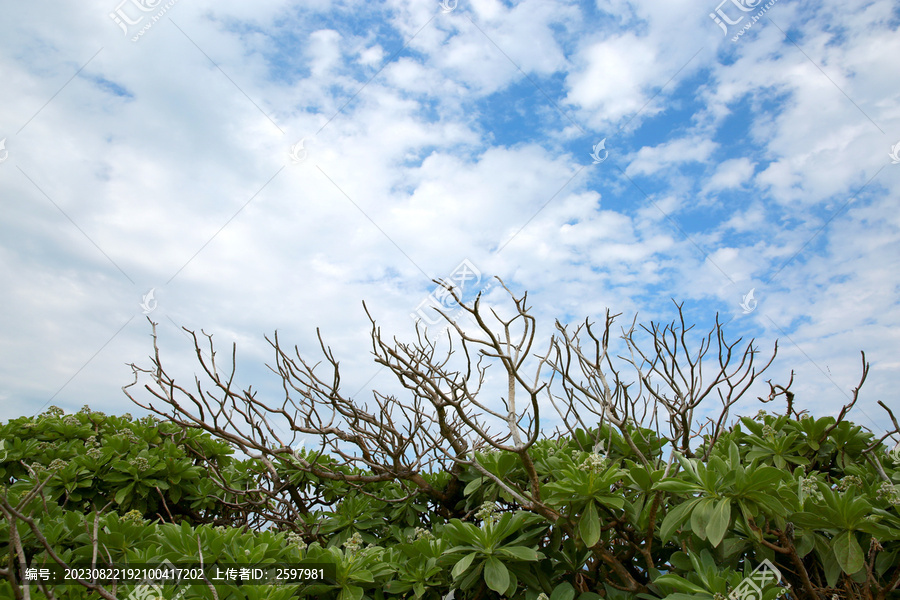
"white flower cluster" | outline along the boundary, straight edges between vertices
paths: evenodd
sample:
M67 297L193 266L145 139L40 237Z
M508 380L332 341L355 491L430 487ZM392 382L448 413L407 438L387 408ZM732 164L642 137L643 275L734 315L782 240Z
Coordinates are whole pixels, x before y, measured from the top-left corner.
M582 470L587 470L596 473L602 472L606 468L610 461L605 456L598 453L590 453L581 466Z
M900 443L890 451L889 455L893 464L896 466L900 467Z
M498 509L494 502L484 502L475 514L475 518L482 520L487 525L491 525L497 521L499 517L496 514Z
M353 554L357 553L362 547L363 541L362 537L359 532L354 532L352 536L345 542L344 542L343 546L348 553Z
M97 460L101 458L102 454L99 443L95 435L87 437L84 443L85 447L88 448L86 455L93 459Z
M817 500L822 500L823 496L817 485L817 479L814 477L808 477L806 478L800 477L800 488L801 494L807 494L811 497Z
M62 459L57 458L51 462L48 468L52 471L59 471L65 468L68 464L68 462Z
M92 415L96 415L99 417L106 417L105 413L98 411L94 411L87 405L83 405L79 412L82 414Z
M286 539L289 544L293 544L299 547L300 550L302 551L306 549L307 545L300 534L293 532L288 532L286 535Z
M143 524L144 520L141 512L135 509L133 509L125 514L122 518L123 521L130 522L136 524Z
M854 486L861 489L863 482L859 477L852 475L848 475L841 479L838 485L838 491L845 491Z
M893 506L900 506L900 491L897 487L888 482L882 482L882 483L877 492L877 497L879 500L884 499Z
M126 427L117 433L123 437L132 444L138 444L141 440L134 432L132 429Z

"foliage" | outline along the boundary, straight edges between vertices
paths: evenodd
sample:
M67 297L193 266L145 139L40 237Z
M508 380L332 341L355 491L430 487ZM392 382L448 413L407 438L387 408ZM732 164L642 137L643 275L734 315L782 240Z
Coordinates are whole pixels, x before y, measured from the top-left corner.
M443 521L422 497L407 511L353 490L332 508L315 511L320 533L310 545L291 531L244 531L240 528L148 518L129 503L105 513L80 510L64 469L32 467L34 478L9 449L28 447L67 427L64 416L47 413L34 419L16 419L16 428L4 427L2 468L7 477L6 506L16 506L37 481L50 481L43 487L46 506L37 497L18 511L40 515L39 530L65 563L91 563L95 545L99 550L98 564L183 562L187 559L254 565L306 561L334 565L335 578L326 585L290 588L310 598L443 598L453 588L458 598L479 597L574 598L617 597L615 563L620 562L646 582L647 591L629 597L678 599L678 594L712 598L730 593L763 558L775 563L794 590L787 597L804 597L804 582L794 577L790 559L799 559L815 589L845 597L849 588L863 597L868 583L884 588L897 579L900 560L900 463L882 448L865 455L873 436L845 421L836 426L834 417L790 419L772 415L744 418L720 438L706 461L677 454L668 477L662 469L648 470L614 449L601 454L582 451L574 439L543 440L532 449L548 502L562 515L556 524L501 498L504 490L472 468L462 503L478 507L469 518ZM30 567L51 562L34 535L19 521L16 528ZM89 488L95 504L132 487L108 467L109 480ZM501 452L481 454L480 462L512 482L525 476L511 468ZM56 436L34 463L48 466L72 444L65 436ZM46 590L59 598L88 598L89 590L60 586ZM249 597L247 587L215 585L219 599ZM288 598L280 587L255 586L259 598ZM0 552L9 557L9 522L0 522ZM213 598L210 589L191 585L183 598ZM10 581L0 583L2 597L15 597ZM870 459L877 461L892 485L887 485ZM122 585L116 597L125 598L134 586ZM795 467L793 471L779 468L779 456ZM85 450L67 460L78 463L86 458ZM204 433L203 447L219 450ZM785 453L771 453L771 447L787 445ZM654 514L651 509L656 496L663 498ZM139 423L135 432L152 438ZM13 437L14 430L30 432L29 436Z
M258 565L301 562L327 565L330 575L324 582L276 586L188 585L166 589L164 597L279 600L295 597L348 600L410 598L427 600L517 598L529 600L653 600L722 599L742 591L756 568L768 560L781 574L766 583L757 598L900 598L900 455L884 443L900 430L890 410L895 429L880 438L845 420L860 391L838 416L816 418L795 411L789 387L772 386L765 404L782 397L788 402L784 415L761 413L726 426L713 422L693 445L682 443L691 423L684 421L666 436L636 423L617 371L607 397L574 375L573 365L598 366L562 327L564 342L546 363L561 378L571 415L593 395L606 404L597 421L589 425L583 409L577 421L554 436L533 436L536 427L512 432L504 439L483 435L475 445L462 432L485 432L473 416L444 401L438 380L453 381L453 375L432 370L432 391L409 385L434 400L412 428L433 426L432 440L443 443L443 458L431 453L433 469L418 469L390 447L391 440L408 450L419 443L421 431L403 431L388 417L381 418L383 445L373 449L362 434L348 440L359 444L361 460L324 449L337 427L321 432L323 447L304 450L218 428L213 408L194 421L175 410L165 421L107 416L86 409L73 416L54 408L37 417L16 419L0 428L0 514L1 597L24 598L19 565L219 562ZM136 585L30 586L31 598L135 598ZM692 384L679 400L653 388L674 421L708 390ZM528 398L538 387L517 376L516 350L499 342L493 347ZM332 401L360 431L369 413ZM645 390L658 362L634 363ZM314 422L303 418L292 423L294 431L314 433ZM427 364L419 353L420 363L406 367L407 383ZM257 403L251 396L226 395L225 400ZM235 445L250 456L242 461L233 456ZM597 335L597 348L603 355L607 338ZM457 378L455 397L468 393ZM599 366L586 375L601 380ZM184 406L157 390L174 407ZM377 461L379 451L393 462Z
M228 520L230 515L211 499L220 490L204 477L205 467L199 466L209 460L225 467L230 465L233 449L224 442L149 416L135 422L130 416L108 416L85 407L78 414L66 415L54 407L38 418L20 417L0 426L0 439L4 443L0 468L0 479L7 484L53 472L45 488L47 495L58 496L60 506L67 509L84 509L114 505L121 514L135 509L142 515L174 522L209 523Z

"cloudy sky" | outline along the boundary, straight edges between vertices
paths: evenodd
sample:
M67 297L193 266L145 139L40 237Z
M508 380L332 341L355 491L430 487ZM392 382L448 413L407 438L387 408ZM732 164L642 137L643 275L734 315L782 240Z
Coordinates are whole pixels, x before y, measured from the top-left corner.
M661 2L526 0L257 1L103 0L74 3L3 1L0 23L0 266L3 315L0 339L0 420L39 413L51 405L143 414L120 390L133 379L128 363L149 366L151 319L158 323L162 360L189 385L198 366L182 327L214 334L223 362L236 342L240 383L277 399L281 383L264 367L274 356L264 337L278 330L281 340L317 360L316 326L342 363L344 391L362 401L375 389L393 390L391 375L372 362L364 300L386 335L413 340L417 313L428 326L434 277L464 280L467 299L483 288L487 301L503 307L497 275L518 295L526 292L539 325L537 346L545 349L556 318L567 324L621 312L620 323L672 320L676 300L699 332L710 329L718 312L730 339L755 338L764 355L779 339L779 356L766 377L783 384L794 369L797 405L819 416L838 413L860 378L861 349L873 367L850 419L879 433L890 425L877 400L898 408L900 329L900 69L900 7L890 1L696 0ZM760 409L754 393L744 412Z

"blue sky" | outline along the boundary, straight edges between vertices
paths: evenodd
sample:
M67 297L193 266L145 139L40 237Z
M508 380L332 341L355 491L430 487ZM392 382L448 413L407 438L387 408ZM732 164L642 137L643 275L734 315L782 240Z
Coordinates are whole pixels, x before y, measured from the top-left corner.
M537 345L545 348L556 319L572 323L622 312L620 323L672 320L675 299L700 332L710 329L718 312L730 338L754 338L765 354L779 338L779 356L766 377L783 384L794 369L798 406L820 416L838 413L860 378L860 349L873 367L851 419L880 433L889 427L878 400L895 407L900 378L900 235L900 70L900 8L892 2L705 1L591 2L493 0L352 2L129 0L123 2L3 3L0 42L0 140L0 244L4 316L0 344L0 419L35 414L54 404L72 413L85 404L110 413L143 414L120 391L132 378L128 362L147 366L152 347L144 307L159 325L162 359L189 385L197 365L181 326L213 333L223 357L237 343L239 382L278 398L280 383L263 365L274 357L263 336L275 332L310 358L317 357L316 326L341 360L346 391L363 402L373 389L398 391L395 380L371 360L364 300L386 333L411 341L414 312L435 288L430 279L451 276L464 263L478 270L477 290L498 275L518 294L526 292L539 323ZM755 415L762 383L741 407ZM493 306L504 304L500 288L484 292ZM491 379L484 394L503 394Z

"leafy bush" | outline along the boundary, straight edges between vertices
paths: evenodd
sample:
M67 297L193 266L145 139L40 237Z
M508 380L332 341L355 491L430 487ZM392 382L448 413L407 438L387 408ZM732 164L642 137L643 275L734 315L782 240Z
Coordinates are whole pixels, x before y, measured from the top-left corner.
M154 363L155 385L145 388L173 408L164 420L106 416L86 408L75 416L52 409L38 417L16 419L0 428L0 513L1 597L23 598L21 568L63 563L241 563L249 566L301 562L328 565L330 578L310 585L183 585L165 590L166 597L277 600L296 597L346 600L412 598L428 600L516 598L539 600L773 599L900 598L900 451L889 452L885 441L900 430L892 412L884 406L896 428L879 438L846 420L869 370L863 357L863 379L838 417L815 418L795 411L789 386L773 386L764 404L783 397L787 405L784 415L759 414L722 425L741 382L759 371L727 371L732 349L720 336L719 368L709 388L699 382L699 354L691 363L687 389L676 382L676 355L665 342L674 329L649 326L657 358L630 362L654 402L670 411L670 436L635 423L634 399L606 353L611 317L607 317L605 336L581 329L596 342L592 357L562 325L556 353L541 359L562 379L565 429L553 436L539 435L537 413L523 430L512 398L506 398L511 432L504 438L490 437L470 410L478 397L423 346L386 347L374 328L375 352L415 394L406 431L395 425L390 401L382 396L379 414L344 397L303 360L292 370L275 342L281 375L304 395L290 429L322 438L319 450L294 450L263 421L245 433L221 429L216 420L229 401L245 415L286 414L222 383L215 368L206 371L225 396L211 405L167 380L161 364ZM541 387L520 375L522 349L532 345L526 335L517 345L498 337L477 338L459 328L465 344L486 343L530 401ZM31 585L31 598L139 598L140 585L98 586L87 582L80 587ZM726 387L723 417L695 436L687 415L719 385ZM317 403L329 402L343 420L327 427L314 420ZM171 390L189 395L202 414L189 415ZM652 372L682 393L670 396L648 382ZM355 444L360 452L353 456L333 440ZM595 404L599 419L589 426L585 417ZM236 445L251 457L241 461L232 456ZM528 324L525 305L515 298L520 317ZM596 386L574 376L574 365ZM337 363L323 345L336 374Z
M108 416L85 407L78 414L64 415L60 409L53 407L37 419L25 417L12 420L0 428L4 459L0 466L0 479L8 484L47 472L55 473L44 488L48 495L59 496L60 507L71 509L84 509L114 504L120 514L136 509L142 516L176 522L186 521L193 524L224 522L229 518L222 505L210 499L219 490L204 475L207 461L219 464L224 468L231 466L233 449L226 443L151 416L135 421L129 416Z
M319 532L310 543L292 531L252 531L191 522L169 523L161 514L148 518L122 489L136 489L111 466L132 454L112 456L105 464L89 463L91 444L72 445L72 435L89 438L69 417L51 412L34 419L17 419L3 427L6 512L18 505L18 513L41 515L33 520L55 554L65 563L91 563L96 545L99 564L194 562L200 547L205 561L250 564L313 562L334 565L336 578L327 585L285 588L255 585L256 598L290 598L298 589L303 598L443 598L454 588L458 597L559 598L713 598L728 595L765 558L780 568L790 598L813 597L807 588L841 597L865 597L873 587L887 591L900 572L900 461L882 446L872 453L873 435L845 421L766 415L743 419L719 439L706 461L677 455L667 477L664 468L649 470L634 460L633 452L613 430L579 431L570 439L540 440L531 450L547 503L561 515L556 524L517 505L500 486L471 468L461 503L470 509L468 518L443 520L421 495L394 506L365 494L385 494L384 483L346 493L333 508L314 511ZM524 478L524 471L516 472L513 454L494 451L477 456L487 469L513 483ZM32 531L15 520L28 566L46 565L52 561ZM170 447L149 433L159 424L131 424L136 435L157 445L153 459L172 454ZM91 473L110 478L85 488L66 469L81 464L94 464ZM595 439L597 433L613 442L607 451L583 451L577 439ZM28 470L15 452L48 441ZM59 598L88 598L89 590L58 586L47 591ZM96 504L117 496L124 500L109 512L83 511L83 502ZM0 523L0 551L11 563L9 518ZM216 586L219 599L249 597L248 587ZM647 592L627 593L617 589L628 577L645 583ZM205 434L193 440L221 457L228 455ZM214 598L210 589L192 585L183 598ZM19 505L38 481L46 481L41 496ZM122 426L128 419L94 416L108 426ZM2 597L15 597L12 580L0 583ZM796 561L803 565L809 585L797 576ZM194 503L197 494L185 491L179 501ZM118 597L126 598L132 587L120 586ZM133 474L146 482L146 470ZM134 446L134 457L147 451Z

